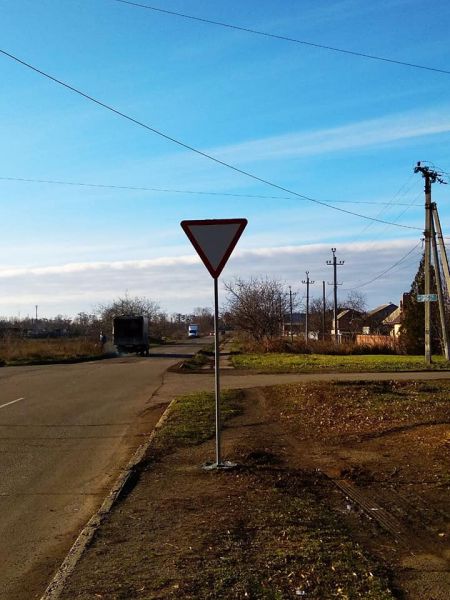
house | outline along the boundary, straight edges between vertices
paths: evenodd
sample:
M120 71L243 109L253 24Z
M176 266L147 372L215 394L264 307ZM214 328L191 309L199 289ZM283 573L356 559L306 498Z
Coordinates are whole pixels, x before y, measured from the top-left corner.
M290 313L283 314L283 335L291 335L291 331L293 335L304 335L306 326L306 313L294 312L292 314L292 324L291 321L291 317Z
M383 320L383 325L387 327L390 336L394 338L398 338L399 336L402 323L403 312L405 304L407 303L410 297L410 293L404 293L400 302L400 306L387 317Z
M385 322L392 314L398 311L399 307L392 303L388 303L379 306L368 312L365 316L362 330L363 334L378 335L385 335L389 334L390 328Z
M338 333L340 337L341 336L350 337L361 330L364 314L361 312L354 309L344 309L339 312L337 316ZM334 336L334 327L331 332Z

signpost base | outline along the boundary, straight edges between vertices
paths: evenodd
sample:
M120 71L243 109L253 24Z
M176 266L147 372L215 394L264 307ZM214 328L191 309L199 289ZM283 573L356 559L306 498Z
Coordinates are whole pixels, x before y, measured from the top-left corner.
M206 471L225 470L230 470L234 469L238 467L238 465L239 464L228 461L223 461L219 463L215 462L213 463L209 462L205 463L202 465L202 469Z

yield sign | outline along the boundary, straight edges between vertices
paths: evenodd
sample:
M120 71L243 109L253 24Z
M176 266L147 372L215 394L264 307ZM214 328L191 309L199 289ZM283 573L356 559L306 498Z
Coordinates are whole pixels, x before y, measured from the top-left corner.
M212 277L217 280L247 224L247 219L215 219L213 220L186 220L181 222L181 226L199 255Z

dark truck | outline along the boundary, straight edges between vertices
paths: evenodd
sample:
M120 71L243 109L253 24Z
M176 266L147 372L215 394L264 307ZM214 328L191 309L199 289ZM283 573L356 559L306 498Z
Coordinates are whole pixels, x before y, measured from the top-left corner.
M148 317L144 316L118 316L113 319L113 342L119 352L134 352L149 356L149 342Z

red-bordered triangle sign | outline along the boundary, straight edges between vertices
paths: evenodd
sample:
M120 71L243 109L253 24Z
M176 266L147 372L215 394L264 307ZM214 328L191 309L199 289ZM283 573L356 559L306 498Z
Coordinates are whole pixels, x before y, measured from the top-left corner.
M181 222L181 226L199 255L209 272L213 278L218 278L230 256L240 237L247 224L247 219L216 219L212 220L185 220Z

